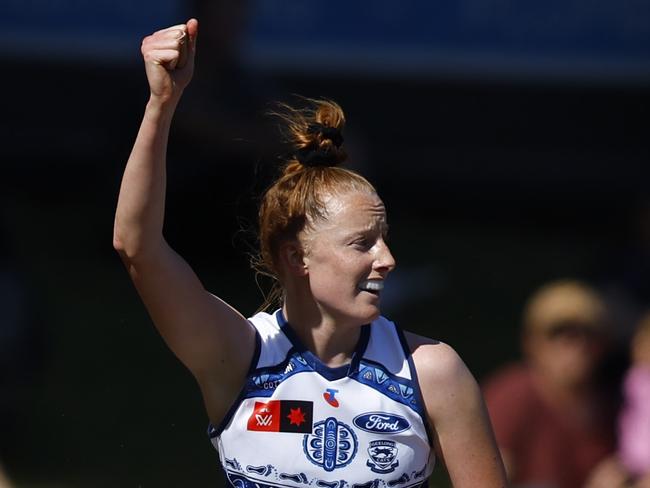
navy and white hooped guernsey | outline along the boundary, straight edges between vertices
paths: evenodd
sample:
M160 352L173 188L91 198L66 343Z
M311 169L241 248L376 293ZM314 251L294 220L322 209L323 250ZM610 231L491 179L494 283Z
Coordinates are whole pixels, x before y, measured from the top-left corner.
M407 488L422 485L432 472L435 459L430 443L428 425L412 359L403 334L395 324L382 317L363 327L351 364L336 368L329 368L303 346L286 322L280 310L272 315L260 313L249 319L256 330L256 349L249 374L240 395L218 428L210 426L209 433L230 483L237 488L266 488L275 487L306 488Z

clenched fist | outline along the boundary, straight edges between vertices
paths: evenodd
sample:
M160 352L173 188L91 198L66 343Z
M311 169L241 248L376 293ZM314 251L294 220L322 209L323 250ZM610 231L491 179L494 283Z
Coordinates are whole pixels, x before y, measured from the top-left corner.
M179 97L192 78L196 48L196 42L198 31L198 21L192 18L185 24L180 24L160 30L144 38L142 43L141 50L144 59L146 72L152 98L156 98L163 102Z

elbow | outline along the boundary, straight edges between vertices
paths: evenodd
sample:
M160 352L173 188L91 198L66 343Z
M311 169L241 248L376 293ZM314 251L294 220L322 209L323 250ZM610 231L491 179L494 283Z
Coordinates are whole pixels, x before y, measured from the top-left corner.
M124 242L119 236L115 235L113 237L113 246L114 250L118 252L121 255L125 253L126 249Z
M123 260L130 260L138 255L141 244L142 233L127 222L126 222L117 215L116 216L113 229L113 247Z
M127 259L135 254L131 248L126 244L125 240L118 235L119 234L114 234L113 239L113 247L115 251L119 254L122 259Z
M120 255L126 251L128 239L127 238L128 232L125 232L124 224L122 226L122 219L120 219L118 213L115 217L113 228L113 247Z
M139 246L136 239L132 236L120 229L121 228L116 224L113 234L113 247L123 260L130 260L137 256Z
M113 247L117 252L123 261L130 263L139 262L148 260L157 255L162 245L164 245L164 239L149 239L144 239L142 233L138 232L131 232L127 233L121 232L116 227L113 237Z
M119 254L125 249L125 244L123 236L119 226L117 220L114 222L113 233L113 247Z

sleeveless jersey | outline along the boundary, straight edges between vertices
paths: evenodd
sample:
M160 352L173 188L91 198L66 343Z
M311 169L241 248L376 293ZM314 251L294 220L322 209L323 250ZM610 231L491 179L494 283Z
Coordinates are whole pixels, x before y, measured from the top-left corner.
M393 323L382 317L361 328L360 338L350 364L335 368L326 367L313 353L304 348L279 309L275 314L259 313L249 319L256 330L256 350L246 382L239 396L220 425L209 427L209 436L220 457L223 468L230 483L237 488L289 487L294 488L407 488L422 485L432 472L435 459L430 443L428 425L411 355L401 330Z

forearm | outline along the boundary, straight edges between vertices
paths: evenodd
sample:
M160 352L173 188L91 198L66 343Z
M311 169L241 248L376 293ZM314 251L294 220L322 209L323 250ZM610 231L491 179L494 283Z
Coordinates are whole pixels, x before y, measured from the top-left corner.
M166 184L166 155L169 132L174 111L178 100L172 100L164 102L152 97L146 107L141 125L123 175L116 213L114 229L114 247L126 256L133 258L147 251L150 247L162 241Z

